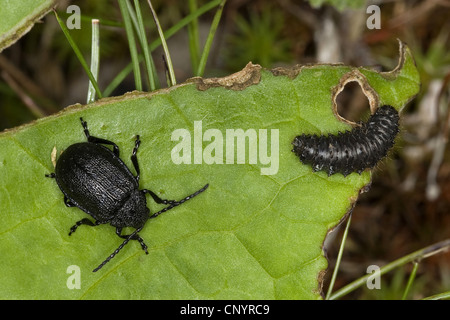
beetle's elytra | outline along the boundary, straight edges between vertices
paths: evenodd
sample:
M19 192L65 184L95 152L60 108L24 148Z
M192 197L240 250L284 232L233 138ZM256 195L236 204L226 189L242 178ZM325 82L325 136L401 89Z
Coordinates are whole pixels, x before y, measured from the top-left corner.
M80 118L87 141L70 145L61 155L57 161L54 172L45 176L55 179L64 196L64 202L66 206L79 208L91 216L95 221L85 218L77 222L70 229L69 236L81 225L95 226L108 223L116 228L116 234L125 240L114 252L93 271L97 271L113 258L130 240L137 240L147 255L147 247L143 240L138 234L143 228L147 220L155 217L191 199L206 190L208 184L192 194L178 201L161 199L153 192L147 189L139 189L140 170L136 154L140 145L139 135L136 136L135 145L130 157L136 172L136 177L119 157L119 147L113 142L90 135L86 122ZM153 214L147 209L146 194L150 195L156 203L169 205L163 209ZM134 227L135 231L128 235L122 235L122 229L126 227ZM103 145L112 146L112 151L108 148Z

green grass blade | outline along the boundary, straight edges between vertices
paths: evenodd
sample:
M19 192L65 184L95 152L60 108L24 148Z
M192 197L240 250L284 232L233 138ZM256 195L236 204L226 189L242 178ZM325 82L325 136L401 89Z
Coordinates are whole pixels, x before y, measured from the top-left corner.
M172 62L165 37L158 18L150 0L148 0L148 3L154 19L160 37L164 52L167 66L168 67L169 81L172 86L176 84L176 80Z
M139 0L134 0L134 4L135 6L138 25L138 32L142 50L144 55L145 65L146 65L147 75L150 91L156 90L156 84L154 76L155 72L154 67L154 63L151 56L150 51L147 40L144 23L139 2Z
M139 63L140 62L139 58L133 29L132 24L130 13L127 7L126 0L118 0L120 9L124 22L126 32L129 44L130 53L132 62L136 89L139 91L142 91L142 82Z
M222 0L217 10L212 23L202 54L197 71L196 76L203 76L204 71L206 66L206 64L215 34L218 27L226 0Z
M351 220L352 214L350 213L347 221L343 236L341 242L340 248L338 254L338 255L335 266L327 293L325 299L329 301L332 292L337 275L342 257L348 233L349 227L351 223Z
M417 271L419 264L417 261L414 261L413 264L413 269L408 280L408 282L403 295L402 298L402 300L406 300L407 297L411 288L412 284L414 281Z
M156 72L153 71L155 67L152 59L150 53L148 46L146 34L140 7L138 0L134 0L136 11L131 4L129 0L126 0L127 8L136 33L142 50L146 68L147 72L147 84L151 91L155 90L155 81L154 79ZM142 54L138 54L138 58L139 64L142 60Z
M215 7L220 4L221 0L213 0L199 8L197 11L190 14L181 20L176 24L163 33L166 40L170 38L180 30L190 23L192 20L197 18ZM133 70L132 63L129 63L112 81L107 87L104 94L105 96L109 96L126 77ZM153 51L161 45L161 39L158 38L151 42L149 48L151 53ZM159 83L158 78L154 75L155 84L157 89L159 87ZM143 56L141 53L139 56L139 61L143 61ZM153 65L153 71L155 68Z
M220 4L222 0L215 0L206 4L201 7L195 12L190 14L181 20L176 24L167 30L164 34L165 39L167 40L184 27L190 23L195 19L212 9ZM161 45L161 39L157 38L150 45L150 50L153 51Z
M419 260L435 254L450 249L450 239L445 240L416 251L408 255L402 257L384 266L380 270L380 275L386 274L387 272L391 271L396 268L404 265L413 261ZM360 287L366 283L371 274L368 274L362 277L361 277L340 289L330 296L329 300L334 300L339 298Z
M103 96L98 85L96 80L85 60L81 52L73 39L70 34L70 33L65 24L59 17L56 11L54 9L54 13L57 20L62 30L74 52L88 76L90 81L95 89L96 93L99 98L102 98Z
M99 26L99 19L93 19L91 24L92 26L92 34L91 57L91 65L90 69L93 75L96 80L98 79L100 52ZM94 102L96 93L95 89L91 81L89 83L87 98L87 104Z
M441 293L431 296L425 298L422 300L437 300L450 299L450 291L446 291L446 292Z
M198 70L199 60L199 35L198 18L194 18L188 26L188 30L189 46L191 62L193 72ZM198 9L196 0L189 0L189 5L190 13L195 13Z

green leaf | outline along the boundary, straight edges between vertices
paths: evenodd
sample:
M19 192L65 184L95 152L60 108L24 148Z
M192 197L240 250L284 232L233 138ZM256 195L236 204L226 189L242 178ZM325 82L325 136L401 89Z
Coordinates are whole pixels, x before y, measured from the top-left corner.
M35 23L42 17L50 11L55 4L56 0L24 0L18 1L0 0L0 52L14 43L30 30Z
M323 172L314 173L291 152L294 136L303 133L335 132L350 129L350 125L339 120L332 111L335 96L347 81L359 81L372 104L388 103L400 110L419 91L419 79L409 50L402 45L399 67L391 73L378 73L372 70L338 65L314 65L266 70L252 64L230 77L209 79L195 78L173 87L150 93L135 92L119 97L102 99L87 106L75 105L58 114L0 134L0 209L2 221L0 225L1 275L0 298L43 299L126 299L131 298L164 299L320 299L321 278L328 264L322 252L322 244L327 234L354 205L359 193L370 181L372 172L354 173L344 178L340 173L329 177ZM140 134L142 143L138 155L141 171L140 187L150 189L165 199L180 199L209 183L209 188L200 195L148 222L140 233L149 248L149 255L145 255L137 241L132 241L113 259L95 274L91 271L122 243L110 225L82 226L69 237L69 227L87 215L77 208L67 208L55 181L43 176L53 171L51 151L55 146L58 154L71 144L86 140L79 120L80 115L87 121L92 135L115 141L120 146L122 159L132 169L130 158L136 134ZM262 174L262 169L269 167L258 154L256 164L250 164L247 156L244 164L238 164L236 154L232 164L209 164L196 151L194 144L208 150L212 142L205 139L198 144L199 133L210 129L226 143L227 128L253 131L261 143L261 129L267 129L268 153L272 150L274 175ZM181 142L170 138L182 128L192 137L192 162L202 160L202 164L175 164L171 156L179 154L173 149ZM148 196L148 206L153 213L165 206L155 204ZM277 129L279 134L279 141L270 142ZM80 289L69 289L71 283L77 284L79 279ZM74 274L69 267L78 266ZM274 161L279 156L278 167Z

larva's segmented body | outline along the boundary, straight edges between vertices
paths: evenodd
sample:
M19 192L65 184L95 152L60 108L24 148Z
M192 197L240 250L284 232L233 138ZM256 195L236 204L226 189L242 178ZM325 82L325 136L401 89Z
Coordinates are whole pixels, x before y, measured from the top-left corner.
M399 116L396 109L389 105L385 105L378 108L368 121L353 129L337 135L307 135L303 134L296 137L292 143L294 147L292 151L296 154L303 163L312 166L313 171L326 171L329 176L339 172L345 176L353 172L360 173L368 168L372 168L385 156L394 144L395 138L399 131Z

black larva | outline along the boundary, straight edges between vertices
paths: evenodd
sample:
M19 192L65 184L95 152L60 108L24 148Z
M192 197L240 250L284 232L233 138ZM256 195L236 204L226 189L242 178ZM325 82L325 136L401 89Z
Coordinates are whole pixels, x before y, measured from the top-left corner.
M369 120L352 129L343 133L339 132L338 135L307 135L303 134L295 138L293 142L293 151L304 164L311 165L314 172L319 171L326 171L329 176L339 172L345 176L353 172L361 173L367 168L373 168L382 158L386 156L390 148L394 145L394 141L399 129L399 115L395 108L388 105L384 105L376 110L374 114L370 116Z

